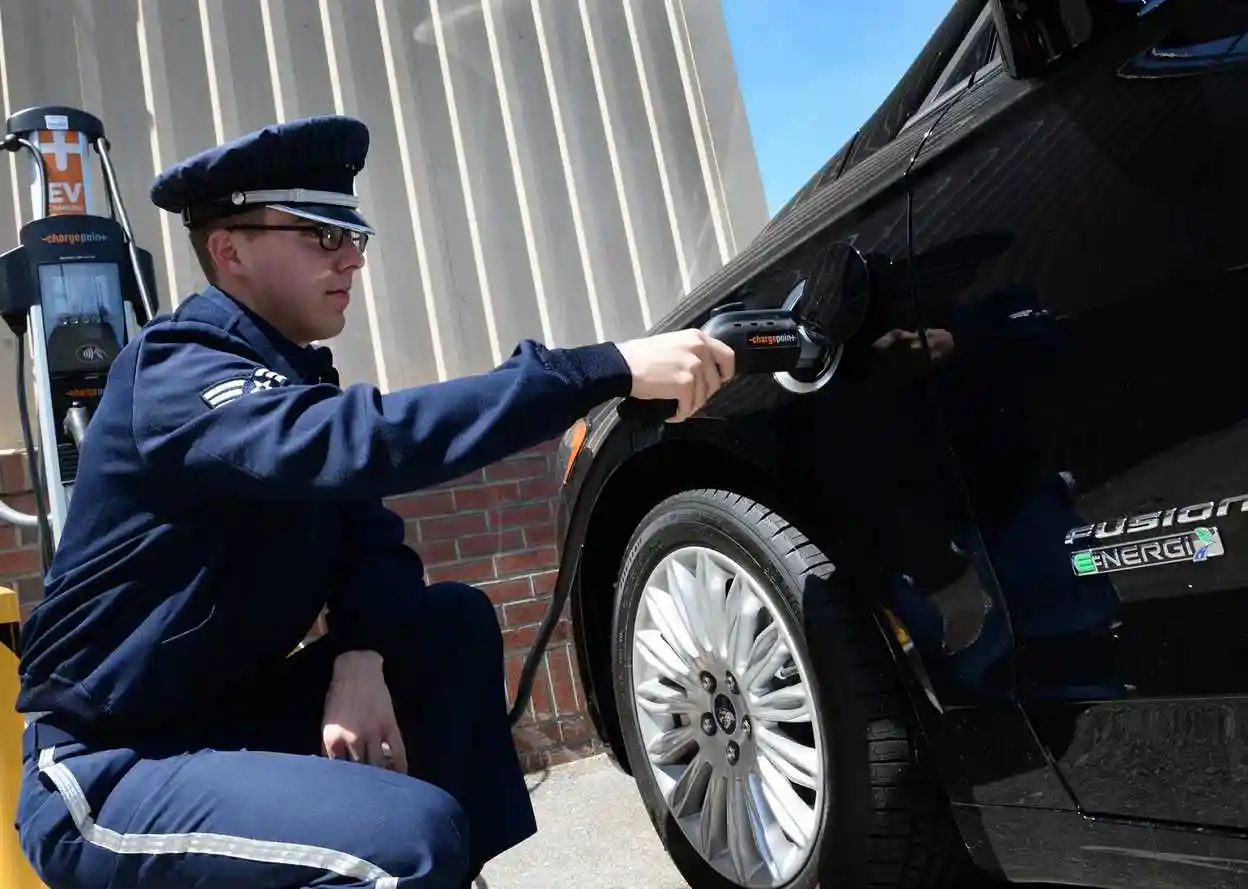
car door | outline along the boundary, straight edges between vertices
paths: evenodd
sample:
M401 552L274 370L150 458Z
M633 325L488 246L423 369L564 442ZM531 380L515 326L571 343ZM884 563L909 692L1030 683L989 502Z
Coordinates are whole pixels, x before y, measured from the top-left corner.
M1248 305L1248 4L1203 0L1136 2L993 0L979 23L980 52L949 82L910 175L913 281L930 361L930 381L976 522L981 582L1004 601L1025 711L1083 812L1248 829L1248 732L1248 392L1241 367ZM978 639L963 647L954 668L973 678L979 669Z

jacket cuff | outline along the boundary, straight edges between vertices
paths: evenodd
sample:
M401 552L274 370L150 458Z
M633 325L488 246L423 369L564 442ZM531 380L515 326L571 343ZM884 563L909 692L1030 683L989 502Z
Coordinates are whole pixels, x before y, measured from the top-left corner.
M562 357L573 377L577 379L585 392L595 404L603 402L615 397L626 397L631 394L633 385L633 374L618 347L613 343L608 342L559 350L558 354Z

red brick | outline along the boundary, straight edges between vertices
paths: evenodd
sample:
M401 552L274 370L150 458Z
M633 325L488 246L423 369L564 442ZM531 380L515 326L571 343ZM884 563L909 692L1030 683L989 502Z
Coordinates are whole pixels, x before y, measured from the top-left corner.
M504 629L503 634L505 649L509 653L517 651L524 652L531 648L536 638L537 627L530 626L516 629Z
M40 533L38 527L20 527L16 529L17 541L18 548L31 548L38 549L40 545Z
M525 717L521 720L522 724L533 724L535 715L537 719L553 717L550 692L545 664L543 661L538 667L533 679L530 700L525 709ZM528 652L520 652L507 657L507 680L509 709L515 703L520 676Z
M456 581L466 583L473 583L494 579L495 575L492 560L487 558L467 561L429 568L427 572L430 582L435 583L443 581Z
M518 651L527 652L535 642L538 628L536 625L503 630L503 636L506 651L511 652ZM564 621L560 621L552 632L549 645L553 646L568 639L569 633L568 624Z
M559 445L562 436L558 436L553 438L532 447L516 456L541 455L551 454L555 453Z
M495 563L499 576L503 575L549 569L557 564L557 557L553 546L533 550L496 556Z
M535 500L550 499L556 496L559 488L558 480L553 474L543 477L526 480L519 483L519 492L522 500Z
M508 656L505 660L505 674L507 695L508 701L514 701L520 674L523 662L523 655Z
M485 476L488 481L502 481L534 478L548 473L547 459L543 456L524 456L493 464L485 468Z
M553 524L546 524L527 527L523 529L524 540L528 547L533 548L545 546L553 546L555 542L555 528Z
M485 513L464 513L444 518L420 520L420 540L425 541L458 537L486 532L488 530Z
M13 509L31 515L37 515L37 505L35 497L32 492L25 492L16 494L4 493L4 500L7 505Z
M548 767L543 763L541 754L530 752L523 749L518 739L516 745L517 752L519 756L522 772L527 775L536 773L544 770Z
M18 544L17 533L17 529L11 525L0 525L0 550L10 550L16 548Z
M533 594L532 586L528 577L521 577L512 579L497 581L482 585L482 587L492 601L499 604L511 601L530 598Z
M577 714L580 709L577 692L575 675L568 645L563 647L549 649L546 655L557 715L562 716Z
M457 561L459 558L454 539L438 540L418 544L415 549L427 566L439 565Z
M453 493L456 510L480 510L506 503L513 503L520 500L520 488L515 482L505 482L495 484L455 489Z
M501 554L524 548L524 539L520 530L509 530L474 536L462 537L458 539L459 555L465 557Z
M30 486L27 474L26 456L24 451L0 454L0 492L11 493L29 490Z
M484 471L479 469L466 474L434 486L434 490L446 490L478 484L484 482Z
M553 594L556 584L559 572L556 570L534 574L531 578L534 594L538 596L548 596Z
M561 730L559 722L553 718L553 714L541 713L541 716L546 716L547 718L539 720L537 727L538 732L546 738L546 748L550 754L556 754L558 745L561 741Z
M551 522L553 517L552 509L549 503L544 502L522 506L501 507L490 512L490 521L493 528L515 528Z
M387 501L387 506L398 515L405 518L420 518L424 517L449 515L455 512L455 505L451 491L439 491L438 492L414 494L397 497Z
M41 568L41 561L38 551L34 549L16 549L0 553L0 577L10 578L39 572Z
M565 747L570 748L592 743L598 740L597 735L593 728L592 720L586 715L579 715L574 718L560 722L561 734L560 741Z
M545 616L550 606L549 600L531 600L506 604L503 609L504 613L504 626L511 628L540 623Z

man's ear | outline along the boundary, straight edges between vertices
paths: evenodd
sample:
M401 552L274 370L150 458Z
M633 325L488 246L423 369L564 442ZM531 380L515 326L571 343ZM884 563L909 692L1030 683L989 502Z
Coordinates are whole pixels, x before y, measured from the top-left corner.
M232 233L224 229L216 229L207 236L205 243L205 247L219 273L236 274L240 269L240 260Z

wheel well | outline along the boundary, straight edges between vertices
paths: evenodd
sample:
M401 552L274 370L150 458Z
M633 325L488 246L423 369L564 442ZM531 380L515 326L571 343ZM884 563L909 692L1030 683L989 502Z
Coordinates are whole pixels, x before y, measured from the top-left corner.
M787 499L779 484L758 465L730 451L702 441L674 440L643 449L615 470L596 501L586 535L578 567L579 594L573 623L580 638L586 692L597 712L602 738L620 767L631 774L620 732L612 679L610 646L617 574L626 547L639 522L650 509L665 498L680 491L706 487L723 488L784 509Z
M611 643L616 581L627 543L646 513L665 498L684 490L713 487L740 494L784 513L812 541L828 552L860 549L853 544L861 530L837 522L838 511L814 503L751 460L710 442L678 439L666 441L638 452L615 470L597 498L586 533L577 570L578 593L573 606L573 623L580 651L583 684L603 740L620 769L631 774L618 719L611 665ZM891 651L921 733L926 736L933 727L930 703L920 690L921 682L905 659L894 632L881 623L879 632ZM849 561L840 563L854 586L873 586Z

